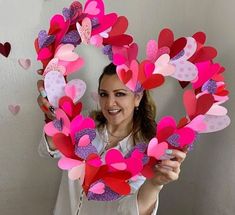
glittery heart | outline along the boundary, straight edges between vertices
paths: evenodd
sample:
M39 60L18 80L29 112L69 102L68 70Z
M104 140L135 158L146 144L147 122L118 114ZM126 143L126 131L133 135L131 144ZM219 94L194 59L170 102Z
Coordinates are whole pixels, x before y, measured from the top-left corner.
M87 128L85 129L84 129L80 131L75 133L75 143L78 143L79 142L81 137L85 135L88 135L91 142L92 141L95 139L96 135L96 133L94 129Z
M31 60L30 59L26 59L20 58L22 59L18 59L18 62L20 66L26 70L30 68L31 64Z
M105 184L103 182L99 182L94 184L90 187L89 192L91 192L97 194L103 194L105 191Z
M208 80L208 81L204 83L202 87L202 91L207 91L212 94L214 94L216 91L217 86L216 81L212 80Z
M63 129L63 119L61 118L59 119L54 119L53 122L54 127L58 129L60 131L64 130Z
M62 40L62 43L67 44L73 44L75 46L79 45L81 43L81 39L79 33L77 32L79 31L73 30L71 31L67 34L66 34Z
M91 144L86 145L88 146L77 146L76 144L75 149L75 154L79 157L85 160L86 160L87 157L91 154L98 154L96 147Z
M18 105L8 105L8 108L10 112L14 115L16 115L20 110L20 106Z
M175 134L172 134L169 138L168 136L167 142L174 147L179 147L179 141L178 141L179 139L179 135L174 133Z
M48 35L46 31L45 30L41 30L38 35L38 41L40 50L42 48L44 48L52 44L55 40L55 36L53 35Z
M11 49L11 44L8 42L7 42L3 44L1 42L0 45L0 52L3 56L8 57L10 53Z

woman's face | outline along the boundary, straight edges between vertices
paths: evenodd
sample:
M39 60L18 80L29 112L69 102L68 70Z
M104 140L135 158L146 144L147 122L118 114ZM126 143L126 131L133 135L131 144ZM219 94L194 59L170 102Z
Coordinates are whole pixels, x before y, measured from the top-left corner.
M107 120L110 125L114 125L115 126L119 125L123 123L127 125L132 121L135 107L139 106L142 96L142 94L135 94L131 91L121 82L116 74L114 75L104 75L101 81L99 91L99 99L101 110L103 114Z

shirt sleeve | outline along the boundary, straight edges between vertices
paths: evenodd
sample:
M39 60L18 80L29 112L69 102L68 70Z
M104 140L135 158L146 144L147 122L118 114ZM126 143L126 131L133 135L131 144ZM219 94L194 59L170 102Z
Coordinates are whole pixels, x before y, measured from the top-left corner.
M60 152L57 150L51 150L45 136L45 133L43 133L38 148L38 152L40 156L45 157L49 157L49 156L53 158L60 158L61 156Z
M131 187L131 194L119 200L118 213L118 214L123 215L139 215L139 211L137 198L139 190L139 189L144 182L146 177L140 176L138 180L130 183ZM156 199L156 200L154 208L151 214L152 215L156 215L158 209L159 199L157 194Z

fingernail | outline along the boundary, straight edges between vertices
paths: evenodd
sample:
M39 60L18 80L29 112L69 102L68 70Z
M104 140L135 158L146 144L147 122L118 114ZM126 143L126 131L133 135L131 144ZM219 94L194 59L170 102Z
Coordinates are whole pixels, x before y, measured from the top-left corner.
M52 106L50 106L49 109L51 113L55 114L55 108Z
M165 152L167 155L171 155L173 151L170 149L166 149Z
M41 108L43 112L47 112L48 110L48 108L44 105L40 106L40 108Z
M41 90L40 93L40 95L44 98L48 97L47 96L46 91L45 90Z

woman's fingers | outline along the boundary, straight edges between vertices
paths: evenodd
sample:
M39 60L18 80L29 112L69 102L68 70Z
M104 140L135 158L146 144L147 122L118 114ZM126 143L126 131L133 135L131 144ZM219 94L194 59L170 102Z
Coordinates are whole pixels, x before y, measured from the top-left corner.
M46 98L47 97L46 92L44 88L44 81L42 80L38 80L37 82L37 86L39 94L44 98Z
M39 69L38 71L37 69L37 73L40 75L44 74L43 73L43 69Z
M186 153L182 151L174 149L172 149L172 151L171 155L175 157L173 160L177 161L181 163L183 162L186 157Z

